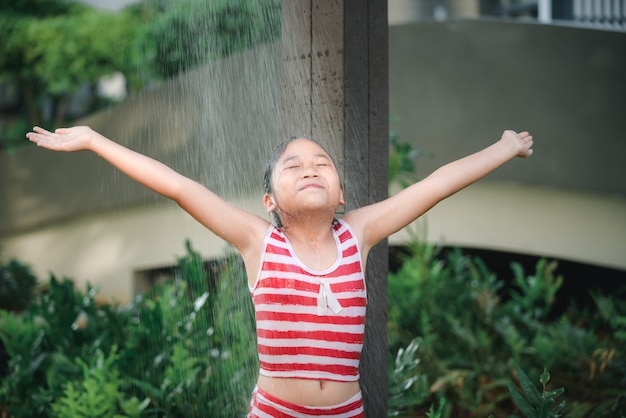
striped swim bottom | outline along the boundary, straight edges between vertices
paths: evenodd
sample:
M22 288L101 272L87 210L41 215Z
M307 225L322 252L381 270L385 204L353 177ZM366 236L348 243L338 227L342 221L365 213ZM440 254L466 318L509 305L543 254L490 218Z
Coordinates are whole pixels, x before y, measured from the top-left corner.
M350 399L340 404L326 407L303 406L284 401L256 387L254 388L250 405L248 418L308 418L331 417L341 418L356 417L364 418L364 412L362 399L362 395L360 391Z

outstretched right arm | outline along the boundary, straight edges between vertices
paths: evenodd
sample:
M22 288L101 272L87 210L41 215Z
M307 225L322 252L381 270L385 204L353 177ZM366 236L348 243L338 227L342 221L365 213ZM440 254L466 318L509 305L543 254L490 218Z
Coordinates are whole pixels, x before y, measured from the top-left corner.
M160 162L127 148L107 138L85 126L79 126L68 128L61 128L51 132L37 126L26 135L29 140L46 149L69 152L83 150L89 150L100 156L134 180L156 192L177 202L179 206L214 233L237 248L245 256L247 251L254 251L254 245L261 241L270 223L257 216L234 206L224 200L202 185L184 176Z

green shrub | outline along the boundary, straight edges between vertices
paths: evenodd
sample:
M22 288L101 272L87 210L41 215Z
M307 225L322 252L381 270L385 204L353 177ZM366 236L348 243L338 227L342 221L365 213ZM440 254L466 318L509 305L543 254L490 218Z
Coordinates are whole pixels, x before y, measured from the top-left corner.
M560 316L551 311L563 279L555 275L555 263L540 259L533 274L526 274L520 266L513 264L511 285L488 270L484 262L455 250L442 257L436 247L415 242L410 255L389 281L389 416L415 416L445 417L531 415L523 399L532 406L537 399L525 376L542 376L543 395L555 400L548 410L570 417L619 417L625 406L624 377L626 373L626 302L622 292L608 296L593 291L594 306L580 308L573 306ZM254 316L241 259L230 254L221 262L217 279L208 274L201 256L187 242L187 254L179 260L173 279L158 286L125 307L95 304L96 289L90 286L80 293L69 279L57 280L53 275L46 288L23 313L0 311L0 338L9 357L8 376L0 381L0 411L10 417L57 416L228 417L245 415L258 368L254 330ZM524 393L511 389L519 381ZM545 370L553 371L549 382ZM552 387L564 387L564 394Z
M565 388L563 413L572 416L603 417L618 409L625 398L626 352L624 348L626 301L617 294L609 296L593 293L596 306L580 310L573 305L562 315L553 312L555 297L564 279L555 275L556 264L543 259L538 261L532 274L525 273L519 264L513 263L511 281L496 277L481 259L464 255L458 248L442 256L436 247L415 241L397 273L389 274L389 309L388 322L390 355L415 344L415 337L420 339L410 374L405 370L397 376L390 375L390 406L408 414L425 414L438 399L447 398L444 416L506 416L520 409L508 388L515 378L517 364L530 375L541 375L546 368L553 372L553 384ZM405 403L395 400L398 381L405 382L402 392ZM409 384L412 378L420 384ZM578 416L577 411L586 411Z
M10 417L57 416L86 417L140 416L151 417L220 417L241 416L246 411L257 370L253 317L245 277L240 260L232 255L222 261L221 272L215 284L209 277L200 256L187 242L187 254L179 260L175 276L123 308L109 305L98 306L94 299L98 290L88 286L85 293L78 292L70 280L51 277L47 290L22 315L0 310L0 337L9 356L9 375L0 382L0 409Z
M37 283L37 279L30 269L30 267L15 260L11 260L5 264L0 263L0 309L10 311L21 311L27 308L35 296Z
M540 376L540 380L542 387L541 393L518 365L516 369L517 376L522 390L521 394L513 384L508 385L511 395L526 418L557 418L561 416L560 412L565 405L565 400L558 403L557 398L564 392L563 388L548 390L547 385L550 379L550 374L546 369Z
M135 385L135 392L150 397L152 409L148 408L155 416L214 417L240 416L247 408L257 370L254 365L256 356L253 321L247 306L251 305L247 291L247 283L239 258L230 255L223 260L217 283L212 283L205 269L202 257L187 244L187 255L178 261L178 267L174 279L155 288L144 297L136 300L129 309L130 317L135 319L134 324L128 328L128 344L122 353L122 362Z
M68 382L63 391L63 396L56 400L51 406L54 416L59 417L86 418L112 417L121 418L132 418L139 417L151 400L147 398L140 402L136 397L127 398L123 390L124 382L116 363L118 356L114 346L110 354L105 358L102 352L97 351L94 364L87 364L80 359L76 359L82 371L82 378Z
M59 281L52 275L47 290L24 312L19 314L3 311L0 318L0 337L9 356L8 376L0 382L0 404L7 408L11 417L45 416L50 412L49 408L52 401L62 396L66 384L80 375L82 371L76 359L88 360L95 356L98 351L109 352L114 344L124 339L124 318L111 306L98 307L94 300L96 290L88 286L85 294L76 291L72 282L67 279Z
M427 376L419 371L418 366L421 360L418 356L418 352L421 342L421 338L417 337L405 348L399 348L394 362L390 362L388 369L388 397L387 401L388 417L401 416L408 408L422 403L428 398L428 390L429 384Z

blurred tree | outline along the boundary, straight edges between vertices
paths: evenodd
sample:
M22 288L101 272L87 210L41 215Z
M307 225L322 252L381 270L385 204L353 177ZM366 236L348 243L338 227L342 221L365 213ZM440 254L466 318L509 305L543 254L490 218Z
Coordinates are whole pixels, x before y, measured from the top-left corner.
M253 2L242 0L145 0L131 5L118 13L97 10L75 1L61 0L17 0L0 3L0 34L3 41L0 47L0 148L9 148L21 143L27 143L23 134L33 125L60 126L109 103L98 101L96 94L84 94L79 114L69 112L70 105L81 88L95 89L98 79L116 72L122 73L129 87L135 90L140 90L160 80L168 78L207 62L280 37L281 0L261 0ZM7 106L1 104L9 96L13 97L12 118L7 118Z
M138 26L138 18L130 13L111 13L97 10L74 2L59 0L19 0L0 3L0 24L3 42L0 55L0 80L3 84L12 86L18 115L13 120L14 128L10 127L3 132L4 139L14 139L11 131L21 131L20 140L28 127L37 124L58 126L67 122L69 102L79 89L87 85L95 86L95 82L101 77L117 71L129 73L129 64L133 62L128 56L130 42L135 36L134 32ZM93 110L93 103L87 103L83 107L86 111Z
M220 58L249 48L255 45L276 40L281 34L281 0L260 0L252 2L247 0L145 0L142 6L147 23L138 42L143 51L140 55L151 64L146 68L155 72L151 76L162 78L168 78L214 59Z

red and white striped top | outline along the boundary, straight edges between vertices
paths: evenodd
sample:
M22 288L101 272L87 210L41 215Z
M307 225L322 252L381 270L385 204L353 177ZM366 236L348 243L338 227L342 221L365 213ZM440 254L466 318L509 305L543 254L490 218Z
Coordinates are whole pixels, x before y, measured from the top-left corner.
M338 381L356 381L360 378L358 369L363 343L366 306L366 290L360 252L355 237L347 223L339 219L332 225L339 256L333 266L324 271L317 271L307 267L297 256L292 246L281 230L273 226L269 230L265 240L260 272L255 286L250 289L255 307L260 374L271 377L318 379Z

